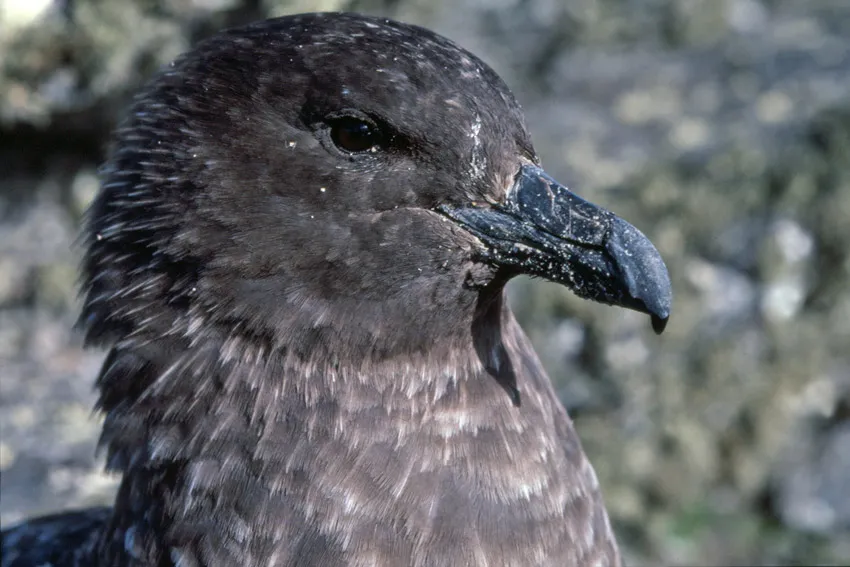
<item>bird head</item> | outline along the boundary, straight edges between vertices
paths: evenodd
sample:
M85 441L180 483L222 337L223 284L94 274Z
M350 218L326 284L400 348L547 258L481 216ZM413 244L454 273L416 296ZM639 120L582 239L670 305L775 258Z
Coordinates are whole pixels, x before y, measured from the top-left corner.
M483 298L498 296L508 279L522 273L561 283L583 298L646 312L660 331L670 314L671 288L666 268L656 249L638 229L555 181L541 168L519 106L505 84L485 63L448 40L422 28L370 17L342 14L312 14L267 21L214 36L169 66L138 96L116 139L87 223L83 321L93 341L113 341L129 335L179 335L198 342L205 333L246 333L270 345L306 350L313 345L345 345L349 352L393 352L407 348L421 349L465 326L480 310Z

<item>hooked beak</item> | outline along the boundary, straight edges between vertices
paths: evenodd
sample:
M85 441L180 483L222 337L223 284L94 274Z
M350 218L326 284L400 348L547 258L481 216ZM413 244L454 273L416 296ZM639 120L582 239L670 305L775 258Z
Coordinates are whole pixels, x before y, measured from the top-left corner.
M659 253L649 240L636 228L607 210L584 200L553 179L542 168L523 164L504 202L490 207L459 207L443 206L439 210L485 243L485 260L512 273L541 277L568 286L577 296L607 304L625 307L650 315L654 331L659 334L664 330L671 311L672 291L668 271Z

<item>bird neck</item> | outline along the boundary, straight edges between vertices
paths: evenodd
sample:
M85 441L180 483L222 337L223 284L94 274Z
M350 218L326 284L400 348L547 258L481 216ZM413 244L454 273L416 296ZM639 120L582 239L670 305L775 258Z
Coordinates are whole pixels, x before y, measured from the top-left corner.
M303 359L282 353L238 356L232 340L176 347L162 340L118 344L109 355L98 382L101 391L100 406L107 413L101 443L108 448L108 468L124 473L112 521L102 541L101 557L116 561L114 553L153 558L186 541L230 541L236 525L258 536L268 530L268 521L309 523L316 510L345 515L345 498L386 498L387 505L401 497L412 477L433 478L449 471L484 471L498 455L507 459L512 446L498 429L505 425L526 450L540 444L540 434L529 435L525 426L544 412L550 425L554 408L545 404L520 413L515 366L504 336L522 334L500 295L468 326L469 335L434 341L431 350L354 364L322 357ZM515 469L500 462L505 479ZM410 494L410 498L426 498L426 493Z

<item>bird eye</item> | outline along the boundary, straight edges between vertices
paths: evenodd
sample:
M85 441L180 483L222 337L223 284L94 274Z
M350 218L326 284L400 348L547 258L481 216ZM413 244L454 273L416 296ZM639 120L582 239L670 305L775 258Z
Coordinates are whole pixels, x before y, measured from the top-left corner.
M335 119L330 123L331 129L331 137L334 144L343 151L354 153L358 153L368 151L380 145L382 140L380 131L375 125L362 119L350 116L346 116Z

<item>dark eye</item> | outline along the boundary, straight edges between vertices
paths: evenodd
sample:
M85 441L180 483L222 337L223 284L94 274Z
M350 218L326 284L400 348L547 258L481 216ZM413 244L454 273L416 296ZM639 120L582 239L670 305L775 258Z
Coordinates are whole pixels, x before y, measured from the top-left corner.
M335 119L330 123L331 129L331 138L335 145L342 150L353 153L364 152L381 145L381 133L375 125L362 119L354 117L341 117Z

